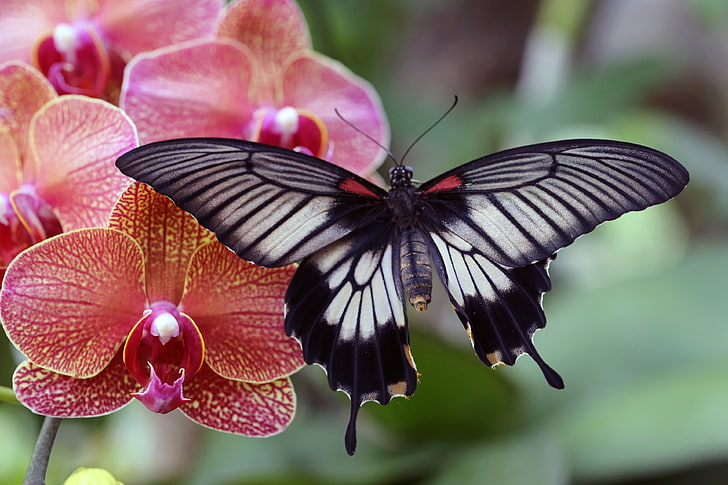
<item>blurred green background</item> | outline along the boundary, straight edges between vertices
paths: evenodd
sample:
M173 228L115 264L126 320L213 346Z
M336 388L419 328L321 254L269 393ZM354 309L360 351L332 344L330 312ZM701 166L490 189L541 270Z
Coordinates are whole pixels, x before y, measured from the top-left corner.
M76 466L105 467L126 484L234 485L239 484L585 484L728 484L728 280L728 2L721 0L520 0L301 0L317 50L336 58L373 84L381 95L392 127L392 152L398 156L459 96L457 109L413 148L406 160L421 181L454 166L502 148L567 137L604 137L646 144L671 154L691 171L691 184L675 201L607 223L562 251L551 269L554 289L544 298L549 325L534 338L541 354L566 380L566 390L550 389L528 356L513 367L487 368L476 359L463 329L441 292L426 315L410 315L413 353L422 376L416 395L384 406L366 403L359 418L359 447L355 457L347 457L342 443L349 405L345 395L328 391L322 370L309 367L294 377L299 404L296 418L287 432L269 439L251 439L205 430L177 414L156 416L134 402L119 413L103 418L63 421L51 460L48 484L59 484ZM20 483L41 421L21 407L0 403L0 483ZM1 352L0 379L8 386L14 363L6 352Z

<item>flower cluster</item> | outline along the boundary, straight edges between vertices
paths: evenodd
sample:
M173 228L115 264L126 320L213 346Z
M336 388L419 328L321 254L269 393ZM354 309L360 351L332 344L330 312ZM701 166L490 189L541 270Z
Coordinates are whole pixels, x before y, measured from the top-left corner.
M295 397L289 376L304 365L299 345L283 332L283 295L294 268L265 269L239 259L192 218L146 186L122 176L113 165L116 158L141 143L177 137L220 136L258 141L312 154L370 178L384 157L375 143L355 135L335 110L382 145L388 144L388 125L378 97L370 85L333 60L313 51L305 19L293 0L238 0L226 6L222 0L8 0L0 12L0 278L0 318L8 337L27 359L14 371L13 388L20 402L39 414L61 417L95 416L113 412L136 398L153 412L164 413L177 409L196 422L217 430L263 437L284 430L295 412Z

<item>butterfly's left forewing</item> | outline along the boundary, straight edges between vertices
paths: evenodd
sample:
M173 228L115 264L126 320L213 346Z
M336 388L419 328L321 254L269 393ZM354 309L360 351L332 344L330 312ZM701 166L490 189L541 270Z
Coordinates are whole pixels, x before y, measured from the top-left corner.
M302 261L289 286L286 296L286 331L301 343L306 362L318 364L326 368L330 388L347 392L351 399L351 416L346 438L346 449L352 454L355 447L355 426L357 413L362 403L370 400L385 404L394 396L410 396L416 388L416 369L410 352L402 285L399 275L399 244L391 244L397 236L391 223L378 222L367 225Z
M564 140L506 150L470 162L443 174L421 185L417 192L428 205L428 215L445 228L459 235L494 261L509 267L524 266L544 259L605 221L614 219L627 212L641 210L669 199L681 191L688 182L688 173L677 161L665 154L644 146L606 140Z
M289 150L240 140L212 138L199 138L162 141L142 146L124 154L116 162L118 168L125 174L150 185L157 191L169 197L180 207L195 216L202 225L213 231L222 242L243 258L264 266L280 266L298 261L315 251L341 238L362 225L381 216L385 208L383 202L386 192L356 175L328 162Z

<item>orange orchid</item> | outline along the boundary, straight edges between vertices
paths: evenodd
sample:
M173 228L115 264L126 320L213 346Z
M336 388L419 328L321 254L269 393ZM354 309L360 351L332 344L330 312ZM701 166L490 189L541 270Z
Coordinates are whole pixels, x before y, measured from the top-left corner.
M193 421L215 429L252 436L266 436L282 431L293 417L296 400L289 376L303 365L300 346L283 332L283 295L294 268L266 269L241 260L187 214L142 183L128 187L113 210L109 227L84 229L62 234L36 245L19 255L9 267L0 297L0 316L10 339L28 359L17 368L12 381L18 400L37 413L59 417L95 416L113 412L136 398L151 410L162 414L178 408Z

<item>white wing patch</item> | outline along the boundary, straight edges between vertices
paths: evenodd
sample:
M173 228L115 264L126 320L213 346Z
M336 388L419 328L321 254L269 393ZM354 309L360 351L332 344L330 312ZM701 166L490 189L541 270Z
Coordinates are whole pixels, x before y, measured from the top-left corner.
M441 233L430 233L430 236L442 258L448 278L444 283L452 298L462 303L466 297L477 298L483 298L491 302L497 302L500 294L507 293L514 290L514 282L505 277L502 269L478 252L464 240L452 233L447 232L447 242L441 237Z
M390 245L382 251L369 250L359 254L351 255L346 259L338 260L326 281L333 297L324 314L324 321L330 325L340 325L339 339L346 341L376 338L376 321L393 320L398 327L405 327L405 314L392 275L392 249ZM332 256L341 257L341 251L335 251L315 261L321 273L331 266Z

